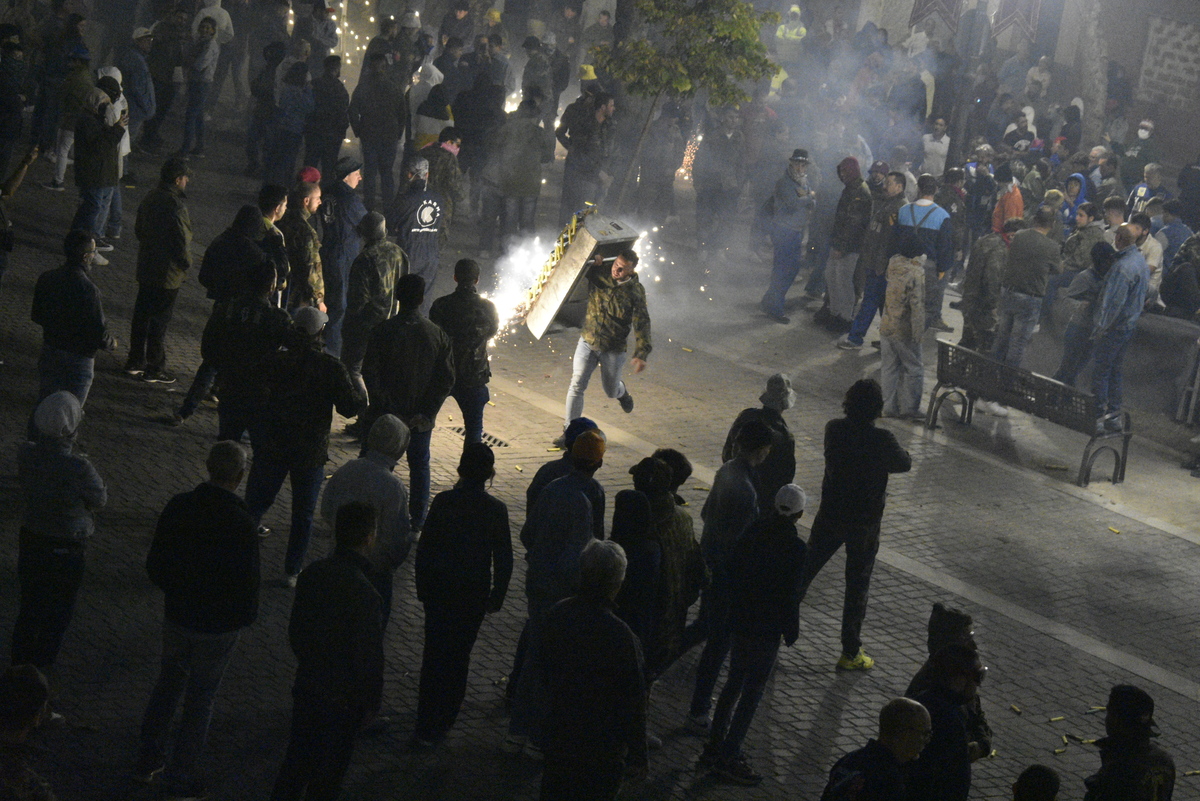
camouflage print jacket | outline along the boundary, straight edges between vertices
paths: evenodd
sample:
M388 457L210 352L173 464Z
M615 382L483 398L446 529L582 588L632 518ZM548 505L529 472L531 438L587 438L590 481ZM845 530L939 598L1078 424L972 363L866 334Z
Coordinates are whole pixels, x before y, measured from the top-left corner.
M316 305L323 300L325 293L318 235L311 221L312 215L300 206L291 206L277 225L284 235L289 266L289 285L291 289L288 306Z
M965 318L971 319L979 330L994 330L998 322L997 316L1000 291L1000 282L1007 258L1008 247L1001 235L992 233L979 238L973 245L962 286L962 310Z
M644 289L636 274L623 283L617 284L612 277L610 264L589 269L588 278L590 286L582 336L585 342L596 350L621 353L626 351L627 339L632 327L635 337L634 358L645 360L651 351L651 329Z
M393 295L396 279L409 273L409 264L405 252L396 244L387 240L366 244L351 266L348 282L343 329L347 337L361 335L364 339L374 327L390 317L393 309Z

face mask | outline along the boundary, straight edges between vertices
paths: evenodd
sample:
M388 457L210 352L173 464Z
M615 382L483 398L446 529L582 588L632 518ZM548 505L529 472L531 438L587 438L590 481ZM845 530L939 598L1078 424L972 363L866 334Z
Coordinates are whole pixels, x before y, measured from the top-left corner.
M1139 139L1145 140L1149 138L1151 134L1151 131L1144 129L1139 129L1137 133Z
M447 151L451 153L456 156L459 154L460 146L451 142L443 142L442 147Z

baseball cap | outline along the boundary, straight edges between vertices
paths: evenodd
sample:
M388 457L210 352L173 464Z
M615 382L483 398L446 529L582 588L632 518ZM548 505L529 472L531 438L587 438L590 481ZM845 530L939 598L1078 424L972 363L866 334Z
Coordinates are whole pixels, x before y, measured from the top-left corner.
M786 484L777 491L774 501L775 508L781 515L792 515L805 510L807 500L805 491L796 484Z
M305 306L296 310L293 316L294 323L310 337L314 336L320 332L328 322L328 316L317 307Z

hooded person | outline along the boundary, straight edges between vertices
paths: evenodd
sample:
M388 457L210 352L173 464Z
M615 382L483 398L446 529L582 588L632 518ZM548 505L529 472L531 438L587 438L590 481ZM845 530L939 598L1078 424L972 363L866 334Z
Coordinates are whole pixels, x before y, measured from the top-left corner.
M423 157L417 156L406 160L404 172L409 183L406 189L399 193L388 219L389 227L409 260L409 270L425 279L425 298L420 311L426 315L436 295L434 289L439 271L440 249L439 236L445 205L441 195L428 187L429 161Z
M730 428L722 451L722 461L728 461L735 456L735 444L742 428L752 420L757 420L767 427L771 434L771 449L765 461L754 470L753 478L760 507L765 512L772 510L775 496L779 489L794 480L796 467L794 438L782 413L790 409L795 404L796 394L791 387L790 376L777 372L769 378L764 392L760 396L761 408L745 408L738 416Z
M392 606L392 580L394 572L407 558L415 539L411 531L408 507L408 495L404 482L393 470L408 447L411 435L408 426L395 415L385 414L376 419L367 435L365 451L362 456L343 465L326 482L321 501L321 515L331 527L341 506L355 502L367 503L377 512L378 534L370 558L372 569L368 577L383 599L384 621L385 625Z
M1089 181L1083 174L1078 172L1070 175L1067 180L1064 187L1064 200L1061 211L1062 221L1065 231L1068 235L1076 229L1076 214L1080 206L1089 201Z
M947 607L939 602L934 602L927 625L927 646L929 657L911 681L904 695L912 699L932 686L931 678L933 655L951 644L961 644L973 649L977 649L974 637L972 616L962 611ZM963 705L962 712L967 724L968 746L972 762L991 753L992 733L977 694L971 701Z
M219 46L223 46L233 41L235 33L229 12L222 8L222 0L201 0L201 5L193 19L191 28L193 36L197 33L200 23L207 18L212 19L216 30L215 38Z
M33 415L35 439L22 445L18 455L18 476L25 502L20 527L18 558L19 609L13 626L11 656L14 664L32 664L44 672L53 666L73 613L76 596L83 577L86 544L94 532L94 512L108 502L105 484L87 458L71 452L83 413L79 399L69 392L59 390L42 399Z
M650 505L649 529L645 535L659 547L659 567L652 589L653 618L646 629L650 639L642 639L647 679L651 681L669 666L682 651L688 610L697 599L706 578L706 570L695 534L691 515L675 503L672 470L666 462L654 457L646 457L631 468L635 490L645 495Z
M816 322L828 325L843 333L849 329L856 302L854 275L858 258L871 217L873 200L870 188L862 178L860 164L855 157L846 157L837 166L837 174L844 187L839 198L832 231L829 260L826 267L827 301L813 318Z
M75 179L80 195L79 203L70 230L81 230L92 234L97 240L97 250L112 250L112 246L100 240L104 234L119 235L119 223L115 232L109 223L111 206L120 180L120 146L126 135L127 114L110 120L112 101L108 93L102 88L95 87L90 90L83 103L83 109L76 124L74 137L76 154ZM104 266L108 261L102 257L96 259L97 266ZM101 79L109 83L111 78Z

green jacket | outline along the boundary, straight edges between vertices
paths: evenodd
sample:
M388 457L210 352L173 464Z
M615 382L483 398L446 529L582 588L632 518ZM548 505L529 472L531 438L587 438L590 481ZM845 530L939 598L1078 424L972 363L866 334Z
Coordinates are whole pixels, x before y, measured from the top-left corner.
M63 129L74 130L77 121L84 111L84 106L91 91L95 86L95 80L87 64L80 64L67 73L61 88L62 116L59 125Z
M191 267L192 228L184 194L176 185L160 183L145 196L138 208L135 226L135 234L139 242L136 278L138 282L166 289L178 289L183 283L186 271Z
M633 358L645 360L651 351L651 329L644 289L636 274L619 286L612 277L610 265L606 264L590 269L587 277L590 285L582 337L588 345L600 351L622 353L626 351L628 336L632 327L635 337Z
M1083 228L1078 228L1066 241L1063 247L1063 272L1075 272L1092 267L1091 252L1094 245L1104 240L1104 228L1102 222L1093 222Z
M76 153L75 182L80 188L89 189L117 186L119 181L120 143L125 133L125 128L118 124L108 125L97 115L84 113L79 116L75 128L75 149Z
M962 284L962 311L965 319L971 321L976 329L982 331L992 331L997 327L1001 277L1007 259L1008 247L1000 234L990 233L977 239L972 247L968 264Z
M346 306L344 328L348 337L360 334L364 340L373 328L391 316L395 283L398 278L409 273L408 257L398 245L386 239L366 245L351 265L347 286Z

